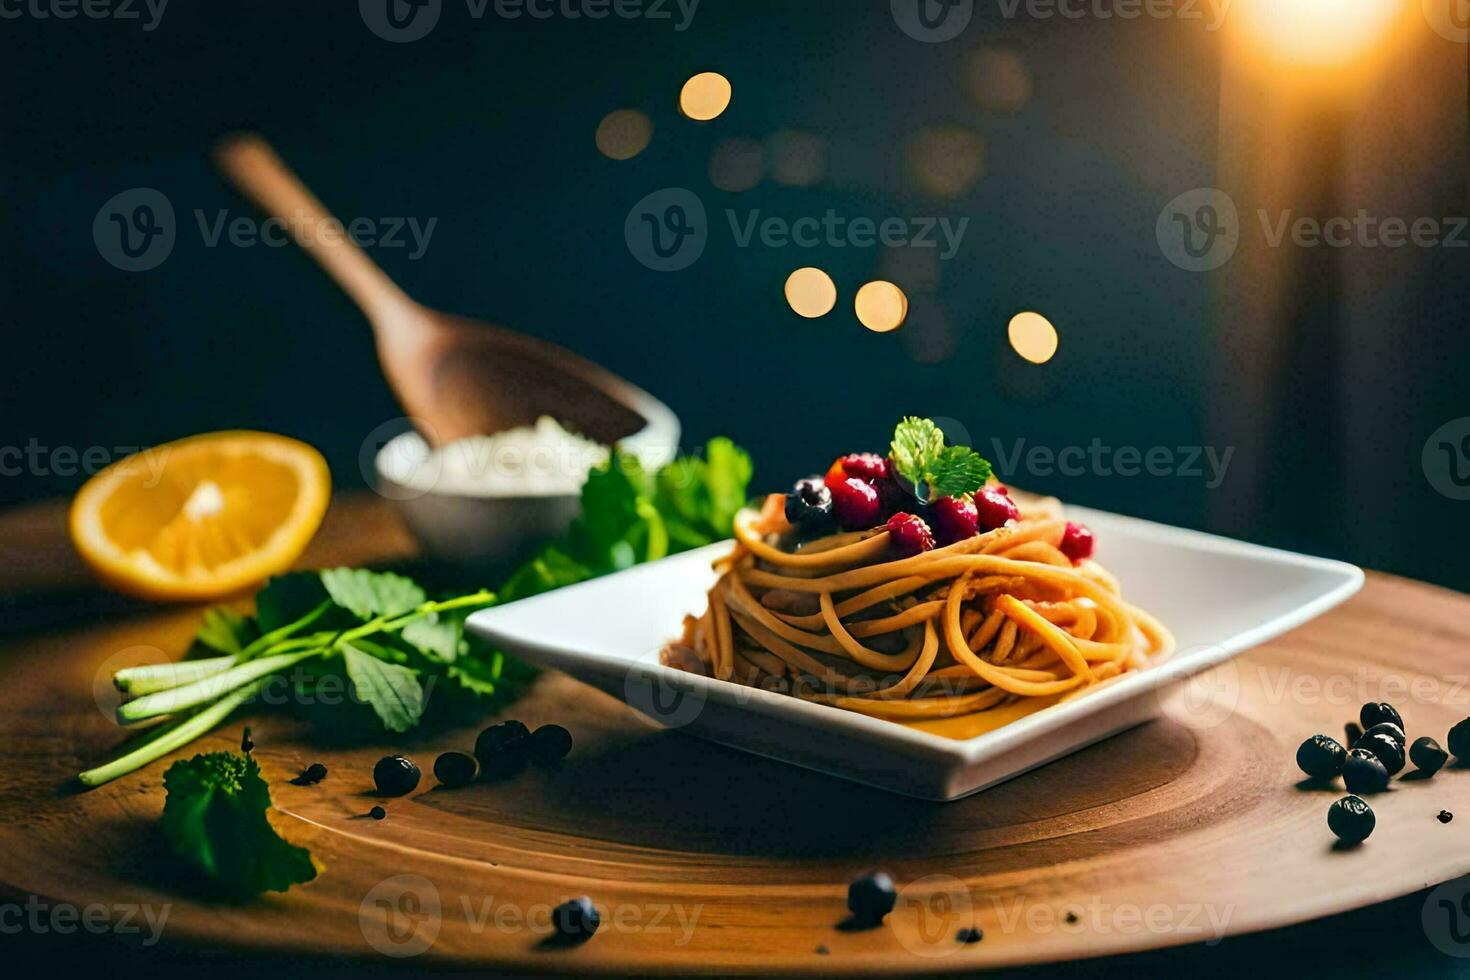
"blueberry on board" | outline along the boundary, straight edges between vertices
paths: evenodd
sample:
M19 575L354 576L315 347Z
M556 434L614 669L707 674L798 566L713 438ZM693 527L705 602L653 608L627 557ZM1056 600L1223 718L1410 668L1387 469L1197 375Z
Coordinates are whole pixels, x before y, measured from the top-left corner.
M516 774L525 768L530 732L521 721L509 720L489 727L480 733L475 743L474 754L480 764L481 774L487 778L497 779Z
M581 896L558 905L552 912L553 925L558 939L570 943L581 943L591 938L600 925L600 916L589 897Z
M1464 762L1470 762L1470 717L1458 723L1450 729L1447 739L1447 747L1450 754Z
M1376 756L1383 765L1390 777L1403 769L1405 761L1404 746L1387 733L1377 733L1375 734L1365 734L1353 748L1363 748Z
M433 769L436 779L444 786L454 788L466 785L472 782L479 774L479 764L474 755L460 751L449 751L437 756Z
M875 871L864 875L851 882L848 889L847 902L850 912L860 923L877 924L893 909L896 902L896 889L890 876L883 871Z
M373 769L374 782L379 792L391 796L401 796L413 791L420 781L421 775L418 765L402 755L382 757Z
M1429 775L1433 775L1444 765L1448 758L1448 754L1432 737L1422 736L1414 741L1409 749L1409 757L1417 769Z
M1379 723L1388 722L1396 725L1402 730L1404 726L1402 718L1398 711L1389 703L1365 703L1360 710L1360 722L1365 730Z
M1329 808L1328 817L1329 828L1334 835L1346 843L1357 843L1363 841L1373 832L1376 822L1375 816L1371 808L1365 801L1354 795L1349 795L1337 801Z
M1337 775L1341 770L1348 751L1335 740L1323 734L1317 734L1305 740L1297 750L1296 761L1300 769L1308 776L1315 779L1325 779Z
M1349 751L1342 769L1344 784L1350 793L1377 793L1387 788L1389 778L1387 770L1376 755L1363 748L1355 748Z
M1386 734L1395 740L1401 747L1407 744L1406 734L1400 726L1391 722L1381 722L1365 729L1363 737L1376 734Z
M573 745L571 733L563 726L552 724L539 727L530 734L528 745L528 752L531 762L540 767L554 766L562 761L569 753Z

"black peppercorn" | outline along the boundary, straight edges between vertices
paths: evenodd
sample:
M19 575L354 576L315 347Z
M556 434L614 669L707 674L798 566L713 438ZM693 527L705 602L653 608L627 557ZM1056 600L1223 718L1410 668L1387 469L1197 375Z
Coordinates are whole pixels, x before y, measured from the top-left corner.
M600 916L589 897L582 896L558 905L552 912L553 925L558 939L564 942L577 943L585 942L596 932L600 924Z
M896 902L896 889L890 876L883 871L873 871L851 882L848 889L847 903L850 911L858 922L864 924L877 924L892 910Z
M479 775L479 764L474 755L460 751L450 751L441 754L436 758L433 769L435 777L442 785L453 788L469 784Z
M1470 718L1461 721L1451 728L1448 734L1446 746L1450 754L1463 762L1470 762Z
M1354 749L1365 749L1377 757L1391 777L1403 769L1405 762L1404 747L1390 735L1385 733L1375 734L1366 734L1355 744Z
M1363 748L1356 748L1349 751L1342 769L1342 775L1346 788L1353 793L1372 793L1379 792L1387 788L1389 777L1386 767L1375 754Z
M522 722L511 720L488 727L477 738L473 752L479 762L482 776L497 780L520 772L526 766L530 732Z
M1368 729L1377 724L1386 722L1394 724L1403 730L1404 724L1401 715L1391 704L1381 703L1366 703L1361 708L1359 717L1363 728Z
M980 942L983 938L983 930L977 927L970 927L959 930L955 937L957 941L964 944L972 944Z
M1336 801L1328 810L1328 824L1332 833L1341 840L1347 843L1358 843L1370 836L1376 824L1376 818L1370 806L1363 800L1356 796L1351 795Z
M1447 761L1448 755L1432 737L1422 736L1414 741L1409 749L1409 757L1418 770L1428 775L1432 775L1440 769Z
M379 792L391 796L399 796L407 794L416 788L421 778L419 767L411 760L403 756L388 756L379 760L373 771L374 782Z
M1453 819L1453 815L1450 811L1442 809L1437 815L1436 819L1443 824L1447 824Z
M379 805L375 805L370 809L369 814L370 817L375 820L382 820L387 816L385 808Z
M530 735L528 745L528 754L531 761L538 766L543 767L555 766L565 758L572 748L572 737L569 731L562 726L553 724L539 727Z
M1315 779L1326 779L1340 773L1348 751L1333 739L1323 734L1317 734L1304 741L1298 749L1296 755L1297 766L1308 776Z

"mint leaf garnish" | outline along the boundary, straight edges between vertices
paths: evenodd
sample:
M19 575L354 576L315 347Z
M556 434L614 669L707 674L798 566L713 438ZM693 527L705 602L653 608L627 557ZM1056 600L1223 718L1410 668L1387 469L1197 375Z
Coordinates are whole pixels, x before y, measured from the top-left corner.
M968 447L947 446L926 471L926 480L934 497L957 496L973 493L985 485L992 473L991 464Z
M931 501L946 496L959 496L976 492L990 479L992 472L991 464L967 446L945 446L943 433L930 419L906 417L896 427L891 446L891 456L895 470L914 487L916 493Z
M902 476L915 486L925 481L928 469L944 450L943 434L931 420L917 417L906 417L897 425L891 444L891 455L895 467Z

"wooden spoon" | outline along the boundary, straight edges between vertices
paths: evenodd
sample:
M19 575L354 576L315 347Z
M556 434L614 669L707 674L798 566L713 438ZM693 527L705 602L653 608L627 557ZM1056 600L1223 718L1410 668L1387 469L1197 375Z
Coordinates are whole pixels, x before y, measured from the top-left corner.
M668 408L641 389L561 347L500 327L429 309L411 299L342 231L342 227L259 135L239 133L224 140L215 151L218 165L240 190L286 226L298 244L308 251L359 307L372 325L381 366L398 400L432 446L532 423L545 414L605 445L638 433L642 442L672 450L678 423ZM323 236L321 229L334 227L338 234Z

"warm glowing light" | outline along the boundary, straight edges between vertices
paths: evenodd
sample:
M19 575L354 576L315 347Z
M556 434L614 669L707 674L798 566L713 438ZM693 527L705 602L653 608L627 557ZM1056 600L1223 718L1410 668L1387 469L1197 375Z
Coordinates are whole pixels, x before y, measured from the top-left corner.
M605 116L598 125L595 136L595 143L600 152L613 160L625 160L634 157L643 151L649 144L653 130L653 124L646 114L635 109L618 109Z
M895 330L904 322L908 312L908 300L902 289L890 282L876 279L861 286L855 297L855 309L858 320L868 329L880 333Z
M1312 67L1331 67L1343 65L1365 54L1383 38L1410 0L1235 0L1233 16L1238 16L1243 27L1273 55L1281 60Z
M967 192L983 172L984 142L979 134L961 126L933 126L920 129L910 140L908 150L909 166L917 183L925 192L944 197L957 197Z
M1054 356L1058 348L1058 332L1047 318L1036 312L1027 311L1019 313L1012 318L1008 327L1009 342L1016 353L1026 360L1036 364L1046 363Z
M987 109L1000 112L1015 113L1025 106L1032 96L1032 80L1024 63L1016 53L1006 50L987 47L974 52L969 61L967 73L971 94L978 104Z
M785 284L785 296L790 306L798 315L808 318L816 318L826 315L835 307L837 296L835 284L826 271L813 267L804 267L796 270L789 276Z
M689 118L698 121L708 121L720 116L730 104L732 93L731 85L728 79L716 72L704 72L693 76L684 84L679 97L680 110Z
M827 173L827 145L824 138L816 134L798 130L782 130L771 134L767 140L772 176L777 183L787 186L808 187L819 183Z
M764 149L759 141L748 138L737 137L724 140L717 145L711 155L709 163L709 174L712 184L719 189L730 192L740 192L750 190L759 184L763 176L765 165Z

